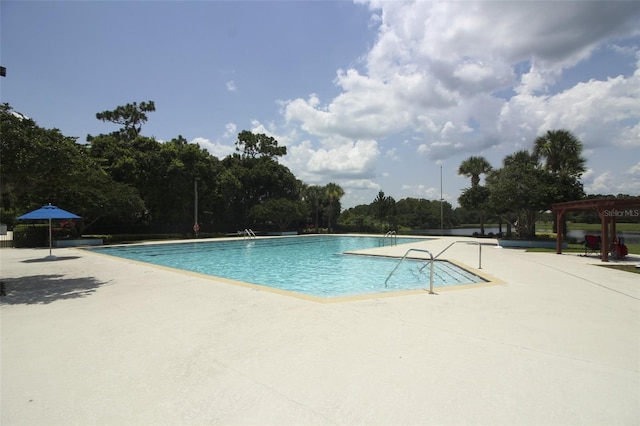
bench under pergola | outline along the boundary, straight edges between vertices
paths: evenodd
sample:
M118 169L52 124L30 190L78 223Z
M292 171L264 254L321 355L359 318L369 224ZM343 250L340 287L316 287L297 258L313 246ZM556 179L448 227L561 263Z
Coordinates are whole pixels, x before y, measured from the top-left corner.
M558 254L562 254L562 231L561 227L565 216L568 211L575 210L595 210L598 214L601 220L601 232L602 238L601 259L604 263L608 261L608 248L610 244L616 236L616 218L624 216L640 216L640 197L628 197L626 198L605 198L589 199L552 204L552 211L556 214L557 222L557 240L556 249ZM610 236L612 241L609 241Z

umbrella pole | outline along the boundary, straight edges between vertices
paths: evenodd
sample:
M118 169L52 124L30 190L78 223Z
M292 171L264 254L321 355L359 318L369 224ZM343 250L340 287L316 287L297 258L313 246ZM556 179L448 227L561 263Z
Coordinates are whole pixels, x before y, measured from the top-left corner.
M52 254L52 221L50 217L49 219L49 239L50 253L49 255L51 258Z

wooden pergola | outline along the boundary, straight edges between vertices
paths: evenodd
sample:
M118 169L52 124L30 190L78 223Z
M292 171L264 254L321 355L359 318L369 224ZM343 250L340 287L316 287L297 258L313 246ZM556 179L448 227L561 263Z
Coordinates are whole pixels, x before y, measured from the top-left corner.
M616 218L626 216L636 217L640 215L640 197L629 197L625 198L606 198L590 199L552 204L552 211L556 214L557 222L557 239L556 252L561 255L562 237L563 232L561 228L566 212L573 210L595 210L598 214L601 220L601 238L602 242L601 255L601 259L604 263L608 261L608 253L610 244L616 236Z

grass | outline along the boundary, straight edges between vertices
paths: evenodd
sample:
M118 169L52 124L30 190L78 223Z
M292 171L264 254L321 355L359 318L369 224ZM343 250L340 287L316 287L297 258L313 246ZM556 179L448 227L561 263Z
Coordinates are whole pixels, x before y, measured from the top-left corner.
M568 230L576 230L599 231L601 230L601 223L575 223L569 222L567 225ZM626 223L616 222L616 231L640 231L640 223ZM548 229L552 228L553 222L539 221L536 224L536 228L543 229ZM479 228L480 224L463 224L465 225L456 226L456 228ZM485 224L484 227L498 227L498 223L492 223L490 224ZM506 224L503 223L503 230L506 230Z
M602 265L596 265L599 266L604 267L612 269L620 270L632 273L640 274L640 268L639 268L634 265L604 265L600 264Z
M599 223L594 224L580 223L568 223L566 227L570 230L575 229L582 230L586 230L601 231L601 224ZM618 222L616 225L616 231L640 231L640 223L622 223Z
M563 253L584 253L584 246L581 244L571 244L571 243L566 246L568 247L562 249ZM626 244L629 254L640 254L640 243L632 243ZM555 248L550 249L548 248L532 248L525 250L528 252L555 252Z

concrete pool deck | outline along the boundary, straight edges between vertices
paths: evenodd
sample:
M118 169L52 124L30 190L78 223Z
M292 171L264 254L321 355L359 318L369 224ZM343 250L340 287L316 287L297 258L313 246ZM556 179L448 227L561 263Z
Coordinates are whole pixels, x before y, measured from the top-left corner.
M43 261L49 249L0 249L0 276L8 288L0 307L1 333L1 425L116 425L199 424L348 425L352 424L627 425L640 425L640 280L637 274L603 268L600 259L573 254L527 253L519 249L498 249L486 244L482 250L482 273L499 279L503 284L460 290L352 300L325 304L243 286L69 248L54 249L58 261ZM477 269L478 246L457 243L441 256ZM436 254L453 241L468 239L446 237L410 244ZM403 255L407 248L399 246L377 250L386 254ZM634 254L625 264L640 264L640 256ZM470 240L492 245L496 240Z

